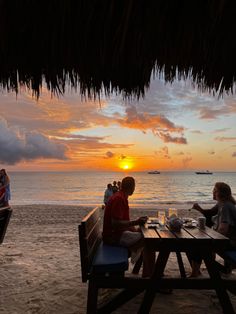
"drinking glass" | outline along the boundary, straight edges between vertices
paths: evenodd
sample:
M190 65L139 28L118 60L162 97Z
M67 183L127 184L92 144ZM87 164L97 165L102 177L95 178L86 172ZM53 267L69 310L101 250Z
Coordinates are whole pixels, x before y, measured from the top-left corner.
M158 216L159 224L163 226L164 225L165 225L166 220L165 211L158 211Z
M171 217L173 215L175 215L177 218L178 214L178 210L175 208L169 208L168 211L168 216Z

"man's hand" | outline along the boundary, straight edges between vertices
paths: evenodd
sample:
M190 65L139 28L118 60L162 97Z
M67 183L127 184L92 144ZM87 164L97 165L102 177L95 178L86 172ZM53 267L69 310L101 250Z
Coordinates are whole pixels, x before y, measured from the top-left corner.
M148 216L142 216L138 218L137 221L137 225L143 225L147 222L148 218Z

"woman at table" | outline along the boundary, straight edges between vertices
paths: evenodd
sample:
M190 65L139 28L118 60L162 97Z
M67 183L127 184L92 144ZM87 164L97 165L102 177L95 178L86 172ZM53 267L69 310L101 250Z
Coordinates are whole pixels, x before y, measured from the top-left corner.
M231 189L229 185L223 182L217 182L214 187L213 192L213 197L217 202L217 215L213 216L212 219L213 225L213 229L222 234L226 236L230 239L230 243L232 248L236 248L236 208L235 206L236 202L232 195ZM197 277L201 274L200 270L200 266L202 261L202 257L201 252L196 252L196 251L189 255L191 260L192 268L192 272L191 277Z

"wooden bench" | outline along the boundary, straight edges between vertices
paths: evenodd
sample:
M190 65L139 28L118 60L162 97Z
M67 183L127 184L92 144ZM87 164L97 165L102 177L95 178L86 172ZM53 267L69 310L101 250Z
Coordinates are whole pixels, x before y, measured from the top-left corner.
M6 232L10 219L12 213L12 209L9 207L2 207L4 208L0 208L0 244L2 244L5 236Z
M230 272L234 269L236 269L236 249L231 249L223 252L217 252L217 253L224 261L224 267L221 263L217 262L216 262L218 267L219 267L221 272L226 274L230 274ZM225 280L227 288L232 294L236 295L236 282L235 277L233 278L232 279L230 275L229 278Z
M95 314L95 313L99 312L97 305L98 292L99 288L120 288L125 271L128 269L128 250L122 247L107 245L102 242L101 223L101 214L99 208L94 208L87 216L83 218L79 226L80 255L82 279L83 283L89 281L87 303L87 313Z

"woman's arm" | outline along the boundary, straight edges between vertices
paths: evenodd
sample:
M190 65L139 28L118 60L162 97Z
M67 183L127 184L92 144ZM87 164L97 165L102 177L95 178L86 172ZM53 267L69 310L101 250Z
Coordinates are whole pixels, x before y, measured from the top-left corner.
M226 236L227 236L229 229L229 224L227 223L222 223L222 221L219 225L218 229L217 230L218 232Z
M216 215L218 211L218 206L217 204L211 208L209 209L203 209L198 203L194 203L192 208L195 209L201 213L203 214L207 213L205 214L209 214L211 213L212 215Z

